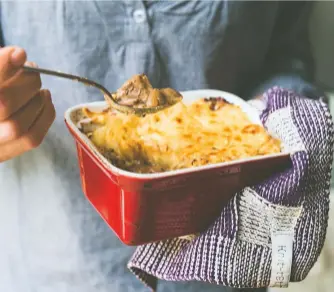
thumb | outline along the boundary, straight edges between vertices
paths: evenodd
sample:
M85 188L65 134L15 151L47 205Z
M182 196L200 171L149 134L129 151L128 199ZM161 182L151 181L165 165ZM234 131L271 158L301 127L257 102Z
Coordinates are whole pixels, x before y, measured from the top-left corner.
M6 81L16 74L16 73L25 62L27 57L25 52L22 48L16 47L5 47L0 49L0 84Z

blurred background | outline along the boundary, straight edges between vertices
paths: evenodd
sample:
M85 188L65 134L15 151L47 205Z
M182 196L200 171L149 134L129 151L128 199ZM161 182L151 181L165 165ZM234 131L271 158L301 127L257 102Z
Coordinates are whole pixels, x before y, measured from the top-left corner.
M316 1L314 4L313 14L310 23L310 35L317 66L316 77L317 82L326 92L330 99L330 104L332 115L334 115L334 1ZM331 203L330 216L327 236L325 245L316 265L314 267L305 281L298 283L290 284L288 289L283 290L287 292L327 292L334 291L334 187L333 173L332 180ZM270 289L270 292L282 292L283 289Z

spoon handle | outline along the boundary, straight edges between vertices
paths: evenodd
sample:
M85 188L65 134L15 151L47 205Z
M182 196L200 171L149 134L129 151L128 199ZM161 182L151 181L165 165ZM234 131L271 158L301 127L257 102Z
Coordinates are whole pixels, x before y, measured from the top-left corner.
M112 94L105 88L102 85L95 82L89 79L79 76L71 74L61 72L42 68L33 67L24 65L23 69L28 72L32 72L49 75L62 78L68 79L79 82L84 83L85 85L97 87L99 89L109 96Z

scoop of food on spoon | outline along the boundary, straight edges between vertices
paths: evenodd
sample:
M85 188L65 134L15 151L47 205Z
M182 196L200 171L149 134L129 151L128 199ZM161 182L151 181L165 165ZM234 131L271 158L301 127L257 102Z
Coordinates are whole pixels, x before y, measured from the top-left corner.
M153 88L148 79L144 74L136 75L123 84L124 85L114 93L109 92L105 87L98 83L89 79L83 77L42 68L28 66L24 65L23 69L28 72L32 72L64 78L80 82L88 86L92 86L98 88L103 94L105 99L111 108L126 114L133 114L141 116L144 116L148 114L152 114L172 106L182 100L182 95L174 89L168 88L159 89Z

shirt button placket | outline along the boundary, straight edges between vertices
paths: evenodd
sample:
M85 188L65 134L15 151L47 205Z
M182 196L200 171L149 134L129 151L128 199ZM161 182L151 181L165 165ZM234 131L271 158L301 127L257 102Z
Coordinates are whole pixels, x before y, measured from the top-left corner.
M125 2L127 9L127 13L129 20L127 23L127 29L128 37L132 40L136 39L137 40L142 42L150 38L150 30L147 12L145 6L142 1L125 1Z
M133 14L133 18L136 23L141 24L139 23L143 23L147 20L146 11L142 9L136 9L138 10L134 10Z
M145 73L147 74L153 84L159 84L160 69L155 56L154 46L152 45L149 12L142 1L125 1L129 20L126 27L127 31L126 37L130 40L127 44L128 72L132 72L132 74ZM127 74L128 77L131 74Z

